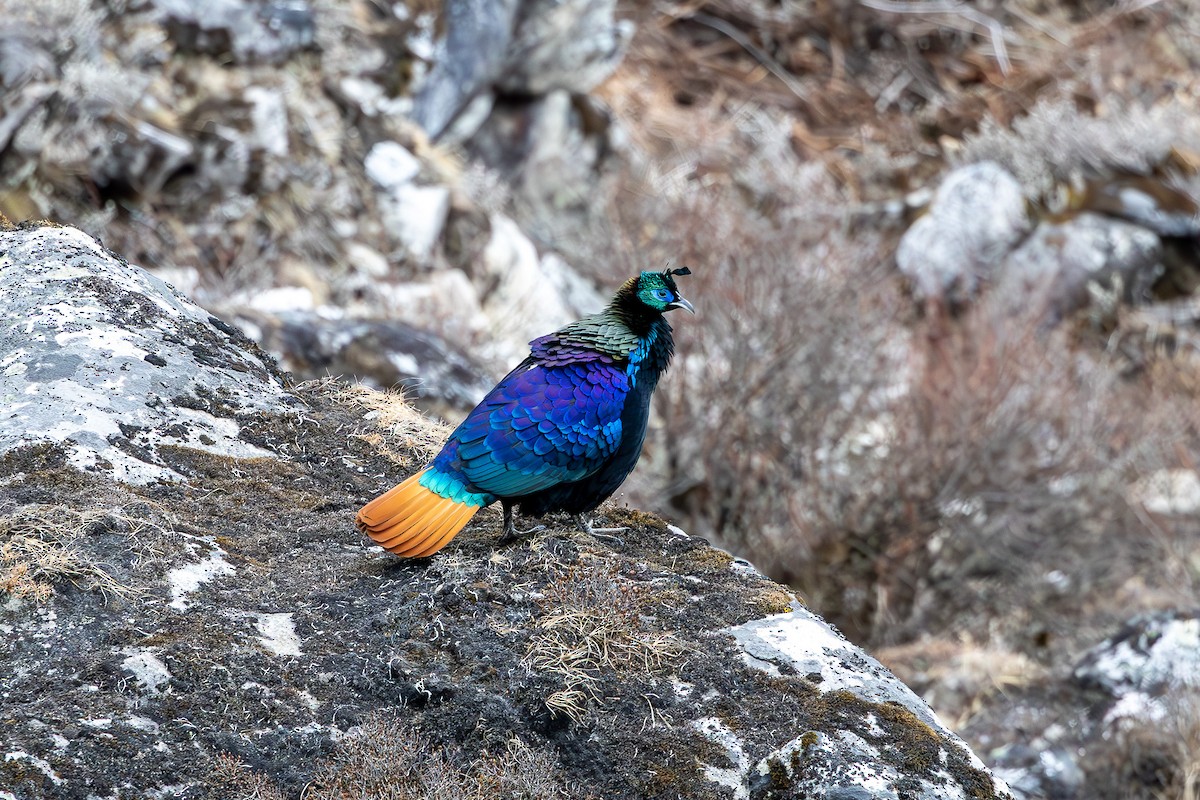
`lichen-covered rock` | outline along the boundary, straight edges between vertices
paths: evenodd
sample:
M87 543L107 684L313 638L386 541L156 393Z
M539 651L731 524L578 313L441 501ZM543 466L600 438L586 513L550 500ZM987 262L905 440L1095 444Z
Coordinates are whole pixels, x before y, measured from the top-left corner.
M0 230L0 405L0 451L45 441L62 444L71 464L82 469L104 472L126 482L143 482L181 477L162 457L161 448L182 445L218 455L246 458L271 455L240 438L240 415L283 410L294 403L268 361L244 336L172 290L159 279L107 251L91 237L74 228L47 226Z
M362 797L419 796L432 784L449 797L607 798L991 798L1007 796L982 765L892 676L797 604L791 591L656 517L610 504L600 514L627 529L616 551L551 517L544 533L498 548L499 514L487 509L446 549L431 559L400 561L365 542L351 524L355 508L428 458L435 429L409 408L332 381L284 391L265 364L188 302L70 228L4 231L0 315L9 334L24 314L47 359L9 358L4 397L38 386L37 420L72 420L83 403L108 402L92 418L140 426L158 445L142 469L78 471L78 448L112 446L57 429L46 444L0 438L0 753L0 797L20 800L126 796L196 800L251 796ZM199 396L197 386L210 386L214 413L240 411L222 443L184 437L195 420L172 415L168 398ZM171 482L138 483L148 469Z
M1160 612L1141 615L1133 619L1120 631L1091 650L1074 670L1074 676L1082 685L1099 687L1116 701L1108 712L1107 721L1132 716L1160 718L1168 712L1168 706L1158 697L1171 690L1200 690L1200 618L1196 612Z
M739 786L757 797L784 797L835 796L871 798L921 797L942 800L974 797L975 787L990 784L983 764L922 700L876 660L852 644L814 614L797 605L791 612L745 623L727 630L742 646L746 662L773 675L797 674L819 686L830 713L843 722L839 731L806 730L752 766L744 765ZM929 769L920 775L905 774L915 758ZM786 786L792 794L779 792Z

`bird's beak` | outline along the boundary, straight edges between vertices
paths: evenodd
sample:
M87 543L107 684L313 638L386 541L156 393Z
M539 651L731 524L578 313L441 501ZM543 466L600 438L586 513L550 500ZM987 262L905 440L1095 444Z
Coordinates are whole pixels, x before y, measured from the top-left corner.
M693 306L689 301L680 296L677 300L667 305L667 309L671 309L682 308L687 310L693 314L695 314L695 310Z

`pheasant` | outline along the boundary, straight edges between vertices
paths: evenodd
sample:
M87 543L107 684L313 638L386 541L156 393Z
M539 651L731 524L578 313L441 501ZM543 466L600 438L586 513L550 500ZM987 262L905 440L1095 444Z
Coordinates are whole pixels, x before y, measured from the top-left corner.
M663 314L679 307L695 313L693 305L679 293L673 277L691 274L687 267L658 272L646 271L624 282L604 311L582 318L530 343L530 355L497 384L454 431L436 457L414 475L364 506L357 514L357 527L375 542L401 557L428 557L442 548L485 506L500 500L504 514L503 544L518 537L512 510L536 517L559 510L573 515L582 529L595 534L588 516L623 483L639 459L646 430L651 396L673 353L672 330Z

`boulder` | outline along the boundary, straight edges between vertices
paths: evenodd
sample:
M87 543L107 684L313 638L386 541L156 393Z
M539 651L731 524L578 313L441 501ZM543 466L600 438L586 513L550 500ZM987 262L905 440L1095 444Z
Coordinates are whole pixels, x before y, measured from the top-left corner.
M996 279L997 290L1004 293L1004 301L1014 311L1035 307L1043 311L1048 320L1053 322L1108 295L1110 306L1125 301L1145 301L1155 281L1162 273L1162 243L1155 233L1137 225L1093 213L1082 213L1060 222L1043 221L1023 244L1010 254Z
M68 462L79 469L103 473L132 484L183 477L163 458L162 449L181 446L237 458L271 457L271 453L240 438L242 416L298 406L269 360L236 329L220 321L144 270L130 265L75 228L48 226L0 230L0 286L4 286L0 311L0 451L43 442L59 444Z
M442 337L403 322L368 319L328 319L315 312L294 311L272 314L241 310L229 317L245 329L263 348L280 359L280 364L300 379L319 379L334 376L359 379L378 389L400 388L420 408L447 418L460 419L476 405L494 384L486 367Z
M1006 255L1028 232L1030 224L1020 184L1010 173L990 161L957 168L942 181L927 210L903 235L896 254L897 267L913 284L914 293L921 299L938 301L952 306L968 300L975 295L981 282L988 280Z
M486 509L448 548L428 560L402 561L367 543L352 527L355 508L427 459L441 432L405 404L329 380L288 389L253 344L72 228L37 227L0 233L0 319L9 338L2 385L9 408L0 453L0 741L0 797L21 800L124 796L186 799L248 797L804 798L1006 798L1006 790L916 696L876 662L752 567L648 514L609 503L600 516L628 529L618 549L576 532L565 517L512 546L498 547L499 513ZM140 450L122 443L136 428Z
M468 138L486 118L496 92L522 97L537 97L558 89L578 94L588 92L616 68L634 31L632 22L614 20L615 0L505 0L496 3L477 0L452 0L445 5L447 35L438 45L432 70L414 98L414 118L436 139L454 125L454 138ZM472 104L482 107L470 114ZM469 117L473 121L469 126L462 123Z

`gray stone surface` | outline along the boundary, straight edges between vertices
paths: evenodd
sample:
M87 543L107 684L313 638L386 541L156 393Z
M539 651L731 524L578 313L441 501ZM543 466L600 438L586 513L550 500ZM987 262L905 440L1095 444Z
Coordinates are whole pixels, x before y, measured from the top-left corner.
M1096 297L1111 296L1111 303L1144 300L1162 271L1162 245L1157 234L1142 227L1098 214L1083 213L1062 222L1042 222L1022 245L1010 254L996 279L996 290L1005 293L1005 300L1013 309L1044 308L1047 318L1054 320L1085 306Z
M524 95L542 95L558 89L579 94L588 92L612 73L621 60L634 31L633 22L615 19L616 0L527 0L511 49L510 69L500 76L499 85L503 91Z
M71 463L84 470L105 472L121 480L137 483L181 477L158 456L161 446L178 445L241 458L271 455L239 438L238 415L286 408L292 402L268 362L247 339L148 273L105 250L96 240L74 228L46 226L0 231L0 447L0 451L47 441L64 444Z
M994 163L982 162L957 169L946 176L937 190L926 214L918 219L902 237L896 256L898 269L912 281L915 294L920 298L941 300L954 304L973 297L982 281L988 279L1001 261L1029 230L1030 225L1020 184L1013 176Z
M243 311L232 315L231 319L280 360L281 365L300 379L316 379L333 376L357 379L377 388L399 387L409 399L423 409L451 419L461 418L477 404L495 383L485 366L441 337L399 321L337 319L331 320L312 313L295 311L271 315Z
M587 92L612 72L620 61L634 29L631 22L614 20L615 0L505 0L496 3L477 0L450 0L445 7L447 34L436 50L434 67L414 98L413 116L435 139L447 131L459 116L472 118L469 126L455 124L454 139L469 138L486 117L495 91L523 97L537 97L558 89L576 93ZM483 107L465 112L474 103Z
M828 694L845 692L863 702L862 728L826 732L806 731L752 765L743 762L739 786L749 794L765 790L785 772L796 795L896 800L902 796L897 787L904 777L897 765L897 755L913 746L912 738L882 736L884 717L907 716L914 737L933 747L929 759L946 767L946 771L934 771L931 776L908 781L903 797L953 800L972 798L971 789L953 777L954 766L966 765L983 771L984 765L956 735L945 726L927 704L875 659L854 645L815 614L796 603L791 612L751 621L727 630L742 647L746 662L773 675L800 674Z
M316 32L315 16L307 0L155 0L155 4L163 13L168 31L179 47L183 50L220 56L231 56L239 63L278 63L314 43Z
M433 137L440 136L470 102L480 94L491 95L491 85L504 67L521 0L449 0L445 8L447 34L437 47L434 67L414 97L413 118Z

